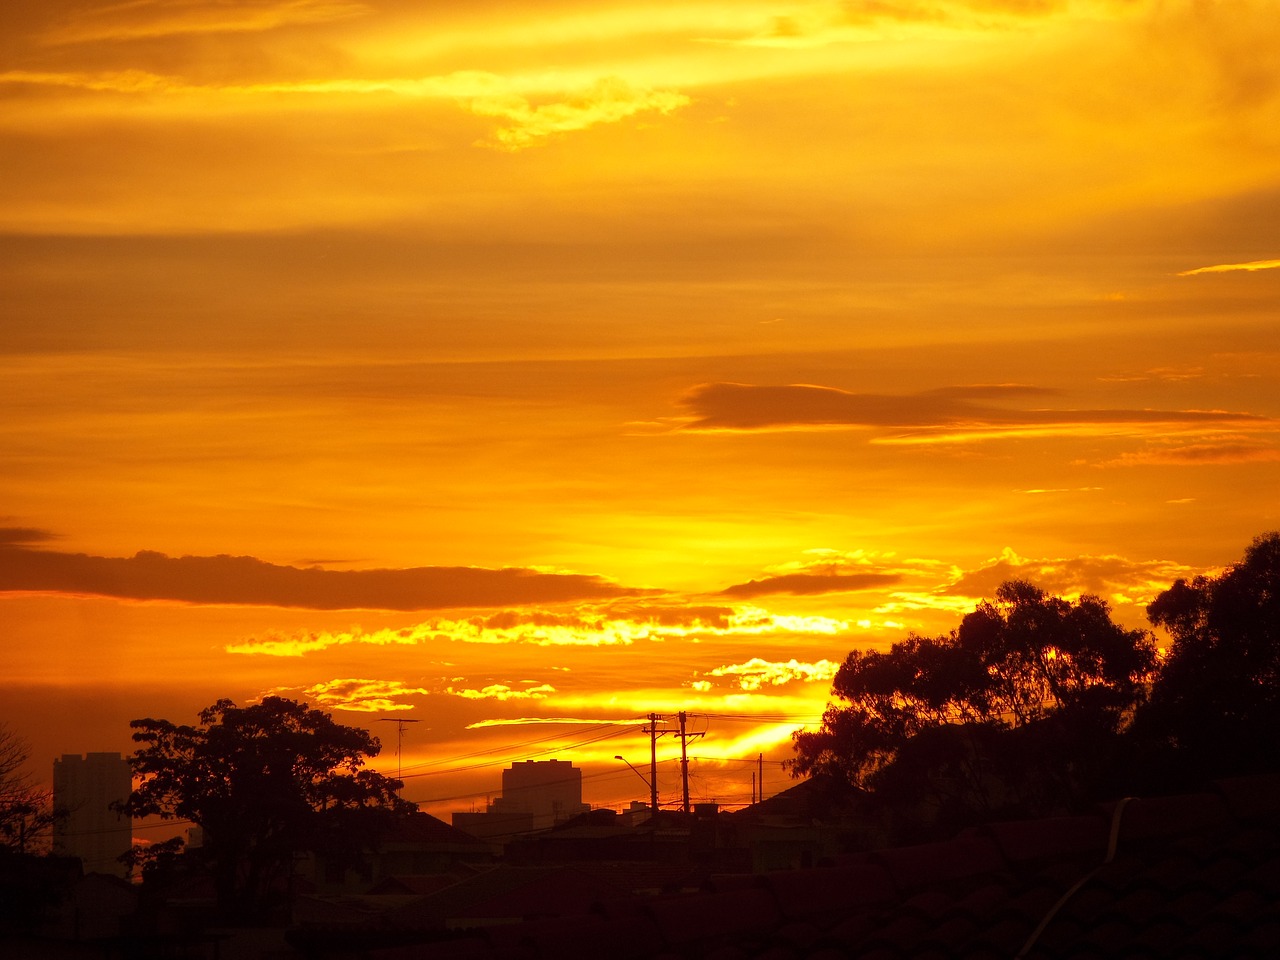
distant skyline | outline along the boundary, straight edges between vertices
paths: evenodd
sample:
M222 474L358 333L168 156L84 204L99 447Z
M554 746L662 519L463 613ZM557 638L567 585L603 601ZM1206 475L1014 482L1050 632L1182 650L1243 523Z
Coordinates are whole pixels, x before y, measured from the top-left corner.
M41 778L59 754L130 749L127 720L152 715L187 723L220 696L247 702L270 692L306 700L382 737L381 771L396 770L394 716L422 720L404 735L405 796L438 815L485 802L511 760L559 756L583 769L585 800L622 804L647 792L617 754L646 770L648 740L625 721L685 710L706 719L693 786L696 799L746 800L755 756L770 760L766 793L783 787L789 730L820 715L834 670L850 649L948 630L1005 578L1024 577L1053 593L1102 595L1124 625L1145 627L1144 605L1174 581L1237 561L1254 535L1280 528L1280 164L1280 1L1129 0L669 3L417 4L399 0L10 1L0 15L0 469L0 717L30 742ZM679 793L667 738L662 797Z

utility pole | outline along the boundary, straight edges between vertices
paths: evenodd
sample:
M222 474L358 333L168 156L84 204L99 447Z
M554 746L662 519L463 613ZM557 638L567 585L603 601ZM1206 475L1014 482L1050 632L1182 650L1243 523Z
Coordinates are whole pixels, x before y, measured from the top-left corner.
M758 775L757 779L758 787L759 801L763 802L763 755L761 751L758 757Z
M658 791L656 745L657 738L665 731L659 731L657 725L661 718L655 713L651 712L648 716L649 725L643 731L649 734L651 742L651 759L649 783L650 787L651 811L655 817L658 810Z
M688 775L688 767L687 744L689 739L696 739L704 735L704 733L686 733L686 722L687 716L685 712L681 711L678 716L680 729L677 735L681 740L681 755L683 798L683 810L687 815L690 811L690 801Z

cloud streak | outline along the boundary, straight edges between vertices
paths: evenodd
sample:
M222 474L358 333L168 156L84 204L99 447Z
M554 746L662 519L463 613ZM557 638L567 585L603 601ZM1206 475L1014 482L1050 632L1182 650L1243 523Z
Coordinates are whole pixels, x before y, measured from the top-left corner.
M891 586L903 581L902 575L885 573L826 574L816 573L794 573L777 575L730 586L723 591L724 596L747 598L774 594L815 595L859 591Z
M1207 274L1233 272L1253 272L1280 268L1280 259L1265 260L1236 263L1212 265L1179 272L1176 276L1187 277Z
M1275 419L1250 413L1216 410L1095 409L1021 408L989 402L1039 399L1053 392L1027 385L1009 384L950 387L903 395L856 393L831 387L805 384L771 386L718 382L702 384L689 390L680 401L693 417L683 430L743 432L832 428L890 429L907 432L886 442L937 442L1025 435L1122 434L1158 426L1183 430L1224 424L1275 429Z
M514 700L542 700L555 693L556 688L548 684L534 684L530 681L530 685L520 689L513 688L507 684L491 684L479 689L459 688L449 687L446 692L452 695L472 700L496 700L503 702Z
M1125 467L1154 465L1165 466L1201 466L1251 463L1266 463L1280 461L1280 449L1256 444L1240 443L1204 443L1126 453L1101 465Z
M264 32L287 26L333 22L367 14L371 10L366 4L344 0L239 0L235 4L205 2L201 0L134 0L130 2L105 5L99 8L89 7L78 12L74 20L49 31L44 38L46 43L59 44L154 39L181 35Z
M310 685L303 691L307 699L329 709L368 713L401 711L414 709L415 704L407 701L410 697L432 693L426 688L409 686L400 681L357 678L341 678Z
M690 98L677 92L637 88L616 77L606 77L574 96L536 105L524 96L514 95L473 99L469 105L470 110L480 116L495 117L507 122L494 133L499 147L513 151L529 147L555 135L579 131L601 124L618 122L642 112L654 112L665 115L690 103Z
M810 682L828 682L835 676L840 664L823 658L815 663L800 662L793 658L787 661L771 661L756 657L741 663L721 666L705 672L705 676L720 678L727 677L734 678L738 686L745 691L756 691L769 686L781 686L795 681ZM711 684L695 682L695 688L708 690Z
M297 103L347 96L450 101L474 115L499 121L492 140L482 144L513 152L534 146L552 137L619 122L643 113L665 116L693 102L684 93L632 83L615 76L549 78L541 75L504 76L481 70L463 70L446 74L415 77L356 77L243 84L196 84L182 77L137 69L93 72L14 70L0 72L0 85L61 88L134 97L139 111L155 111L155 98L196 101L219 111L260 107L279 108L281 98L298 98Z
M541 647L578 647L629 646L639 642L654 643L704 637L755 637L777 635L834 636L848 629L848 622L828 617L780 615L750 605L741 608L701 607L650 607L621 604L617 609L585 609L568 615L540 610L505 610L491 617L477 617L465 620L436 619L404 628L373 631L309 632L290 634L270 634L226 646L227 653L279 657L299 657L333 648L354 645L392 646L458 643L502 645L517 644Z
M32 548L29 544L31 531L12 527L9 535L27 538L17 544L0 536L0 591L46 592L205 604L278 606L321 610L368 609L409 611L639 596L648 591L624 588L597 576L545 573L523 568L422 567L402 569L340 570L278 565L248 556L172 556L144 550L131 557L105 557Z

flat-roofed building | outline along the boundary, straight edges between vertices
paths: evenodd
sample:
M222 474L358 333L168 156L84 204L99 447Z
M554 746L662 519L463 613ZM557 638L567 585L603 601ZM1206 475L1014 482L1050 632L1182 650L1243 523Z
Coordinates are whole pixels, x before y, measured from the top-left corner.
M502 795L494 799L484 812L453 813L452 825L500 846L529 832L545 829L590 810L590 806L582 801L582 772L569 761L555 760L516 761L502 773Z
M132 776L129 762L118 753L89 753L85 755L65 754L53 763L54 809L61 814L55 824L53 841L55 853L81 858L86 873L100 873L124 876L128 868L118 859L132 847L132 820L112 808L112 804L126 802L132 790Z
M493 802L492 810L496 813L520 813L532 815L534 828L545 828L588 811L590 807L582 802L582 771L574 767L571 761L553 760L516 761L502 773L502 795Z

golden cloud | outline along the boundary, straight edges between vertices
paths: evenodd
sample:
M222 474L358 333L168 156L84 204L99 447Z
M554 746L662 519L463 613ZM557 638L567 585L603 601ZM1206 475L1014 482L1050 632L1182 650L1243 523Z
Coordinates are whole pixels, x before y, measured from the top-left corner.
M637 716L636 718L610 719L571 717L529 717L507 718L491 718L473 722L466 725L468 730L507 726L550 725L569 725L580 726L589 725L593 726L610 725L631 727L643 724L644 720Z
M576 95L535 105L528 98L515 94L496 97L480 97L470 101L469 109L478 115L499 118L507 122L495 132L499 147L510 150L517 150L532 146L554 135L584 130L603 123L615 123L642 112L656 112L664 115L688 104L691 99L676 92L635 88L617 77L606 77Z
M849 629L849 622L829 617L781 615L750 605L734 609L694 606L683 612L679 607L650 608L625 606L613 614L589 607L568 615L538 610L508 610L495 615L464 620L437 619L398 629L302 632L293 634L273 633L226 646L226 653L282 657L295 657L350 644L383 646L457 642L473 644L523 644L535 646L627 646L638 642L693 638L804 634L819 636L835 635Z
M447 688L447 693L467 699L478 700L491 699L504 702L511 700L541 700L556 692L556 688L544 683L516 689L506 684L492 684L479 689L456 689L452 687Z
M371 12L367 4L345 0L239 0L235 3L213 2L206 0L132 0L132 2L85 7L77 11L75 19L56 27L44 36L45 43L59 44L150 39L190 34L261 32L292 25L325 23L363 15Z
M356 712L391 712L414 709L414 704L405 701L406 697L431 693L425 688L408 686L400 681L357 678L341 678L314 684L304 689L306 698L327 708Z
M640 114L666 115L692 102L685 94L630 83L614 75L590 79L577 75L501 75L481 70L461 70L446 74L417 77L345 77L316 80L286 80L240 84L206 84L138 68L98 72L15 70L0 72L0 84L69 88L132 97L134 108L145 113L155 112L163 101L180 108L184 98L198 102L206 114L213 104L218 110L249 111L262 108L281 109L281 97L307 98L320 104L323 97L371 96L452 101L475 115L501 121L488 145L512 152L528 148L557 135L582 131L599 125L617 123ZM87 100L79 106L90 111L100 109Z
M705 672L706 677L735 677L741 690L756 691L766 686L780 686L794 681L813 682L818 681L829 682L839 668L839 664L825 659L820 660L815 663L800 662L793 658L785 662L765 660L761 658L752 658L744 663L721 666Z
M1028 580L1050 593L1072 599L1084 594L1099 596L1112 602L1130 605L1146 605L1176 580L1202 572L1172 561L1134 561L1118 556L1084 556L1068 558L1027 558L1006 547L1001 554L974 570L967 572L940 589L940 593L968 603L993 596L998 586L1008 580Z
M1236 263L1212 265L1179 272L1176 276L1185 277L1207 274L1231 272L1250 272L1280 268L1280 259L1265 260Z

